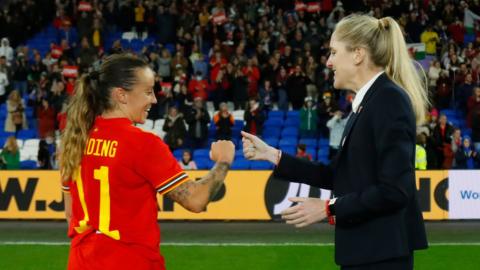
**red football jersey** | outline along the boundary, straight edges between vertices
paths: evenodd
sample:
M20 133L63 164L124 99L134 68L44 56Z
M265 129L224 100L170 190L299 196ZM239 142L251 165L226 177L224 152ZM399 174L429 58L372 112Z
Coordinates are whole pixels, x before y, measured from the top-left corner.
M160 231L157 222L157 203L156 196L157 192L163 194L175 188L188 179L167 147L159 137L152 133L144 131L132 125L131 121L125 118L106 119L101 117L97 117L86 145L80 167L69 183L64 184L64 189L70 190L72 198L72 219L69 230L69 237L73 238L85 232L94 230L113 239L145 247L153 252L145 255L151 257L159 256Z

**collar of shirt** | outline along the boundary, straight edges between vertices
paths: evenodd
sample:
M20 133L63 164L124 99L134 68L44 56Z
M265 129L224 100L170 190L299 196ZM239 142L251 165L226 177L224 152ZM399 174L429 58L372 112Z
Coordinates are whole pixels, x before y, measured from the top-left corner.
M352 111L355 113L357 113L358 108L367 92L375 81L384 71L382 71L378 73L367 82L364 86L360 88L361 89L357 92L352 104Z

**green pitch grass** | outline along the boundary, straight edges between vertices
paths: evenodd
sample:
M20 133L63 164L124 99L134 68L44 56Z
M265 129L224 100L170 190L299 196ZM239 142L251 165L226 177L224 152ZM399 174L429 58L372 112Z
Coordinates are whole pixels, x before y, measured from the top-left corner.
M198 269L213 270L218 269L227 270L246 270L311 269L339 269L335 265L333 259L333 247L329 246L253 246L249 247L243 246L209 246L205 247L193 246L166 246L161 249L167 261L167 270L185 270ZM0 246L0 253L2 258L0 262L0 269L46 269L53 270L66 268L68 253L68 246L43 246L28 245L24 246ZM479 269L480 261L480 246L433 246L429 250L417 252L415 256L415 269Z
M168 270L247 270L265 270L292 269L297 270L338 269L333 260L333 246L318 246L327 243L333 243L333 228L325 224L320 224L299 230L281 223L235 222L173 222L162 224L162 237L165 244L162 248L162 252L165 257ZM17 270L47 270L66 269L68 254L68 240L65 236L65 224L61 222L9 222L1 221L0 226L0 269ZM415 252L415 269L443 269L447 270L460 269L480 269L480 222L453 222L441 223L427 223L428 241L433 245L427 250ZM60 243L60 245L45 245L40 242ZM22 244L18 242L39 242L36 244ZM194 244L192 246L176 245L184 243Z

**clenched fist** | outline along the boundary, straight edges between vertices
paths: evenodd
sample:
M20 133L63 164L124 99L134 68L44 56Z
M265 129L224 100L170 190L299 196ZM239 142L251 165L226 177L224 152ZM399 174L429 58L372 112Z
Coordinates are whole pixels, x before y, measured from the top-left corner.
M213 142L211 145L210 156L211 160L212 160L216 162L225 162L229 164L232 164L234 159L235 151L235 146L231 141L225 140L218 140L220 141Z

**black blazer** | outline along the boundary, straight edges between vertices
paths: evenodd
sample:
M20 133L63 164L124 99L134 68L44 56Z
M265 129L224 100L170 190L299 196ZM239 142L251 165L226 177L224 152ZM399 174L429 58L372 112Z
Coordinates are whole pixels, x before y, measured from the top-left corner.
M304 183L321 188L333 190L334 195L338 198L335 204L336 223L335 236L335 259L337 264L345 266L376 262L391 258L409 255L413 250L427 248L426 234L421 212L419 208L415 183L415 157L416 123L413 109L407 94L384 74L378 77L366 94L357 112L350 117L343 135L343 145L330 165L310 162L284 154L274 172L275 177L288 181L299 179Z

